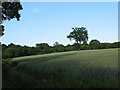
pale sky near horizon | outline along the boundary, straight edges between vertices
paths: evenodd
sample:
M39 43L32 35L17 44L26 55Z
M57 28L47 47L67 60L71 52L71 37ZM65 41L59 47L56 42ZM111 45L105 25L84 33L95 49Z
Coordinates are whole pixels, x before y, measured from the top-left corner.
M23 10L20 12L21 14L20 22L15 19L14 19L10 21L6 21L4 22L5 28L5 34L2 38L2 43L7 44L13 43L16 44L31 46L35 46L36 43L47 43L52 46L57 40L60 44L66 45L69 44L72 44L76 41L71 41L65 37L73 30L70 28L78 26L79 27L84 26L86 27L88 31L89 37L88 44L90 40L95 39L99 40L101 42L114 42L118 41L118 3L116 2L22 2Z

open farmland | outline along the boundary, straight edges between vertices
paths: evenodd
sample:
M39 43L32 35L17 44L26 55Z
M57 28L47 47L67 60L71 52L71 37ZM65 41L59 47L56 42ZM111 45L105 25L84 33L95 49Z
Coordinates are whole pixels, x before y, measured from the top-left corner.
M101 88L99 87L105 88L109 87L113 88L117 88L118 86L118 49L103 49L99 50L91 50L75 51L59 53L55 53L40 55L29 56L23 57L14 58L13 57L12 62L9 63L13 71L14 70L18 73L13 75L18 75L21 74L20 77L21 78L20 81L14 80L17 82L18 86L17 85L13 85L13 87L28 87L49 88L56 87L60 88L64 87L66 88L71 87L76 88L74 87L85 88ZM11 81L12 83L14 78L14 76ZM7 85L10 86L10 84Z

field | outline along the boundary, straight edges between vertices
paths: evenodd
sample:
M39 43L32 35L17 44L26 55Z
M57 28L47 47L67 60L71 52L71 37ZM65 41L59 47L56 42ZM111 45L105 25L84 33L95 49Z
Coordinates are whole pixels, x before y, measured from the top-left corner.
M4 60L3 66L4 65L6 65L2 68L4 68L3 77L3 87L25 87L44 88L77 88L75 87L82 88L117 88L118 86L118 49L102 49L100 50L89 50L73 51L69 52L55 53L40 55L29 56L14 58L11 60ZM11 68L10 70L6 70L9 68ZM5 64L6 62L7 64L7 65Z

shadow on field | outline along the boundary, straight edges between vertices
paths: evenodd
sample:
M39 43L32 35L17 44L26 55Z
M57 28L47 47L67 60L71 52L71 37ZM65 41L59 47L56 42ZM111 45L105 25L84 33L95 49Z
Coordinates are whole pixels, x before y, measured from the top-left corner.
M117 88L118 86L118 81L117 83L118 78L116 78L117 74L116 73L114 70L110 70L102 68L97 68L86 69L85 71L79 70L80 72L78 73L80 73L78 77L75 77L70 74L69 75L65 75L65 71L61 70L59 70L56 72L49 73L45 73L44 70L43 70L39 72L34 71L34 72L29 70L23 69L19 70L12 68L8 65L6 66L5 64L3 71L3 88ZM91 70L93 69L93 71Z
M20 63L25 62L23 63L28 62L34 62L32 61L37 62L45 62L58 58L63 58L61 57L77 54L75 53L72 53L68 54L64 54L60 55L46 56L42 57L30 58L26 58L22 60L16 60L12 61L12 64L15 66L19 64Z
M81 53L75 54L77 53L73 53L60 55L47 56L32 58L34 57L28 58L24 58L20 60L16 60L11 63L7 62L3 63L3 86L4 88L8 87L13 88L117 88L118 86L118 70L115 62L117 61L117 58L112 58L113 56L115 57L117 56L115 52L110 53L110 54L107 52L103 53L103 52L94 53L92 57L91 55L91 51L89 54L88 52L89 57L86 57L86 53ZM76 57L80 55L79 54L82 55L84 57ZM102 59L101 58L103 55L104 60ZM98 60L98 57L101 59ZM74 57L71 55L75 55ZM114 66L115 64L115 67L111 67ZM95 55L96 57L96 58L94 57ZM76 60L74 58L75 56ZM56 58L56 62L55 60ZM91 61L92 59L92 63Z

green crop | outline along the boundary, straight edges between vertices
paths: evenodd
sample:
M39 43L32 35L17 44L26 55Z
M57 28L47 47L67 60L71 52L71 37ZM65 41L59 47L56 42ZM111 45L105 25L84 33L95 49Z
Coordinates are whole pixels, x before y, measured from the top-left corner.
M80 87L84 88L91 87L112 87L116 88L118 84L118 49L103 49L99 50L93 50L75 51L59 53L46 54L42 55L38 55L22 57L14 58L12 61L12 65L15 65L16 70L26 73L34 77L37 81L38 87ZM43 81L40 83L41 79ZM52 82L47 82L50 81Z

